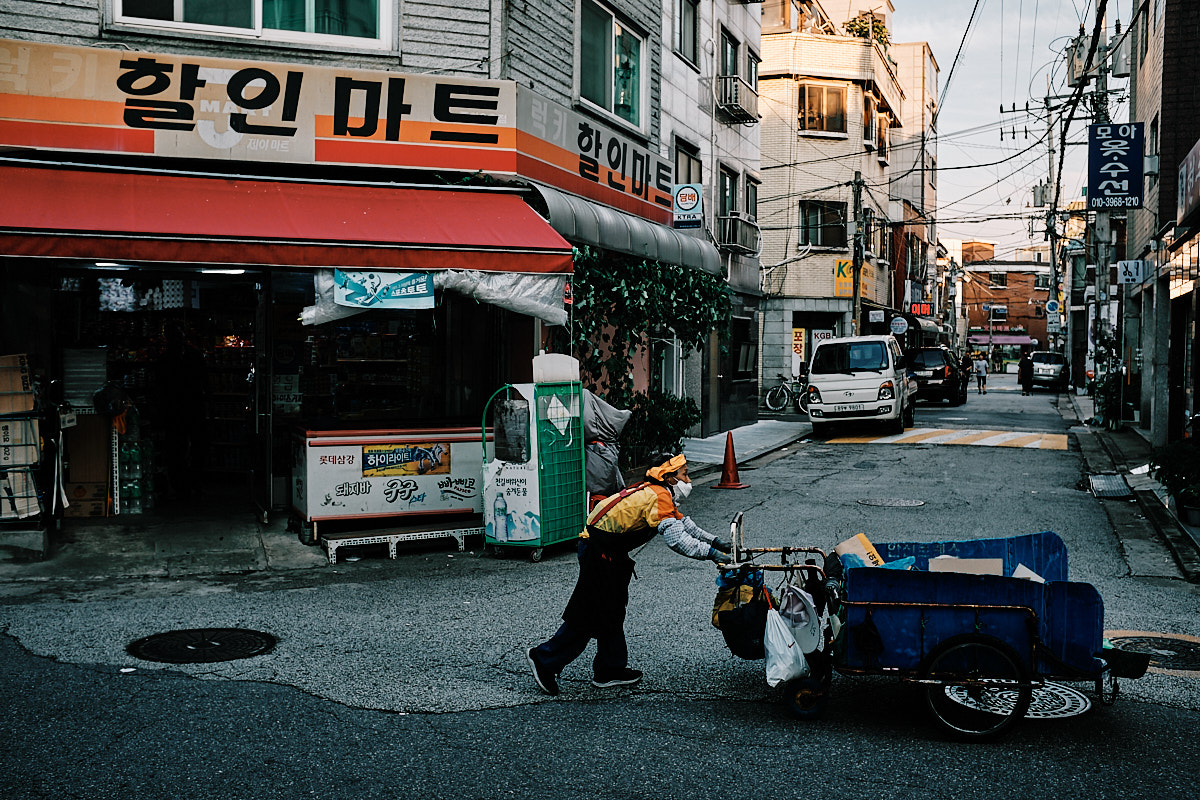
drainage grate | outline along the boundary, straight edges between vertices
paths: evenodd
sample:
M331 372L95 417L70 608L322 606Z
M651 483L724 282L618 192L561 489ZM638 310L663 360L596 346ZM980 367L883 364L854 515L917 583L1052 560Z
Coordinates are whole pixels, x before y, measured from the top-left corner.
M856 500L858 504L869 506L905 508L919 507L925 505L925 501L912 499L898 498L867 498Z
M278 641L273 635L246 629L219 628L215 629L192 629L171 631L153 635L132 642L126 649L130 655L143 660L176 664L221 662L257 656L270 652Z
M1096 497L1115 498L1132 497L1132 492L1121 475L1101 474L1089 476L1090 487L1092 492Z
M1061 719L1080 715L1089 710L1092 704L1087 696L1070 687L1052 682L1048 682L1033 689L1031 703L1026 715L1026 719ZM977 694L967 687L955 686L946 688L947 697L962 705L980 711L997 714L1010 714L1016 702L1017 694L1015 690L991 690Z
M1110 641L1116 649L1150 656L1150 667L1162 670L1183 671L1200 671L1200 642L1168 636L1160 636L1148 634L1124 636L1111 636Z

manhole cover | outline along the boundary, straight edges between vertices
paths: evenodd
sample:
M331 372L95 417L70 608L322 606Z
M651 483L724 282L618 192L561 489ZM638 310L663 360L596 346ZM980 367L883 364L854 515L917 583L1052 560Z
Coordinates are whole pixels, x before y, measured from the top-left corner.
M1184 672L1200 672L1200 641L1194 637L1187 638L1149 633L1129 631L1130 632L1111 632L1108 638L1116 649L1150 656L1149 668L1161 671Z
M175 664L220 662L253 657L270 652L276 644L276 638L269 634L246 629L219 628L215 629L194 629L171 631L153 635L132 642L126 649L130 655L143 660Z
M1031 719L1058 719L1076 716L1088 711L1092 704L1087 696L1069 686L1047 681L1044 685L1033 688L1031 704L1024 718ZM949 698L966 707L990 713L1008 715L1016 703L1016 692L1012 690L986 690L981 693L974 693L967 687L954 686L945 688Z
M896 498L867 498L856 500L858 504L870 506L904 508L919 507L925 505L925 501L912 499Z

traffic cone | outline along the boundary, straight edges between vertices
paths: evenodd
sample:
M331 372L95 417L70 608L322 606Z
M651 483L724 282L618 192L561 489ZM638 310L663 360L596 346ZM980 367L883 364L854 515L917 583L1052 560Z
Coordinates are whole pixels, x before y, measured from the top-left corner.
M739 489L748 488L748 484L741 483L738 476L737 465L734 453L734 446L731 431L727 435L727 441L721 480L713 488L726 489Z

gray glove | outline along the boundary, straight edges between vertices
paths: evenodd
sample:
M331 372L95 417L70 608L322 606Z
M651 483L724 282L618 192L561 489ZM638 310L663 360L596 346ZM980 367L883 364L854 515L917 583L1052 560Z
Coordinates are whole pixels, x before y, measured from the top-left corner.
M726 555L722 552L714 547L710 547L710 549L707 558L716 563L720 563L726 560Z
M710 543L711 547L724 553L730 553L732 550L732 546L721 539L715 536Z

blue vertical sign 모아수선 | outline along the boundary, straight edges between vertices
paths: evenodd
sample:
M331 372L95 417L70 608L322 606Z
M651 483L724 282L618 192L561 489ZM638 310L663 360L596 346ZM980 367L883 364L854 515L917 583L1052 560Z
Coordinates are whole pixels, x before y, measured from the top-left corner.
M1143 123L1102 123L1089 125L1088 172L1088 197L1087 206L1089 210L1101 210L1119 208L1141 208L1143 204L1144 140Z

